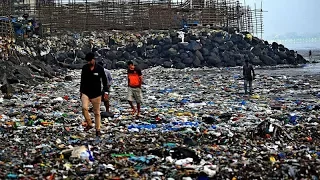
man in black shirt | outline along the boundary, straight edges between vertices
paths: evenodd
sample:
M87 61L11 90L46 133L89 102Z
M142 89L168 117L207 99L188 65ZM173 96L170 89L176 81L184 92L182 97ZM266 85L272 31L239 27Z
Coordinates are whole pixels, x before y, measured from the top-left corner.
M101 135L100 129L101 121L100 113L101 95L102 91L101 90L101 78L102 80L103 86L103 90L105 98L106 100L108 97L108 91L109 93L108 83L103 67L95 63L94 54L92 53L88 53L85 58L88 63L88 64L84 65L82 69L80 87L80 95L82 103L82 108L83 114L87 123L87 125L85 129L87 131L91 129L92 127L92 122L88 111L89 103L90 102L92 103L95 116L96 135L99 136Z
M255 73L253 67L249 62L248 60L245 60L245 65L243 67L244 84L245 95L246 93L247 95L247 85L249 81L249 93L252 94L252 82L255 75Z

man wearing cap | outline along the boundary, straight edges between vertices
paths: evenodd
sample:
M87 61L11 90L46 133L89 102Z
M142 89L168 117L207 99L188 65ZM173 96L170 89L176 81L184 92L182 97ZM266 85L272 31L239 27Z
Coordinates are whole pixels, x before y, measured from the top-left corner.
M247 85L249 82L249 92L251 96L252 92L252 82L255 76L255 73L253 67L249 62L248 60L245 60L245 64L243 66L243 72L244 82L244 86L245 94L249 93L247 91Z
M91 118L89 114L89 103L91 102L93 109L95 117L96 136L100 136L101 134L100 130L101 122L100 112L101 98L101 78L102 80L103 88L103 92L105 92L104 97L106 99L108 99L109 88L108 87L108 81L103 68L99 65L95 63L94 54L91 52L87 54L85 58L88 63L83 66L81 74L80 91L80 95L82 104L82 108L83 114L87 123L85 131L87 131L93 128Z

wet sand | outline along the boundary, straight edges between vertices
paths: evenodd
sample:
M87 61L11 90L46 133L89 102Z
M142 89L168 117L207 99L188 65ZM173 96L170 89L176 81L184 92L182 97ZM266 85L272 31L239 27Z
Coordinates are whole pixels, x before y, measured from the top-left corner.
M256 70L257 74L270 75L282 75L293 76L310 75L320 75L320 63L316 63L314 64L307 64L303 66L305 67L299 68L282 68L271 70L267 70L263 69L259 70L260 69Z

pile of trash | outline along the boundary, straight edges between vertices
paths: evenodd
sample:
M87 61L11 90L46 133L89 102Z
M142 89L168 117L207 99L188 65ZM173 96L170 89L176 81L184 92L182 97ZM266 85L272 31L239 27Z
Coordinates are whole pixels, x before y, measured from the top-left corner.
M39 85L31 86L20 84L14 84L15 88L24 90L13 94L11 100L0 98L0 140L0 179L27 179L31 178L48 179L212 179L320 179L320 125L320 93L319 76L297 74L293 76L286 76L287 69L283 69L283 74L272 75L272 70L267 74L256 72L257 76L253 84L254 93L251 97L244 94L240 68L170 69L156 67L143 71L145 82L143 89L144 102L142 106L142 115L138 120L130 114L130 108L126 100L126 77L125 70L111 70L115 82L111 94L111 111L115 113L113 117L102 117L102 136L96 139L94 131L85 132L82 123L84 119L82 115L79 96L80 71L68 71L69 81L65 81L63 76L54 77Z

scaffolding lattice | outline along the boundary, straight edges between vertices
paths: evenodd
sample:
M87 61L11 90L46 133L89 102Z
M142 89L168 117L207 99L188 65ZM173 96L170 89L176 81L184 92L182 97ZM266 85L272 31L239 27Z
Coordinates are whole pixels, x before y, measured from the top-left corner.
M256 35L262 35L263 31L263 17L262 4L260 9L256 8L252 9L237 0L183 0L172 2L171 0L163 1L149 0L151 1L131 0L102 0L98 1L92 0L20 0L19 3L12 3L19 0L0 0L2 5L0 8L0 16L19 15L26 13L40 21L45 29L52 32L58 30L81 31L110 30L114 29L123 30L168 29L177 28L181 28L184 21L190 26L204 26L209 25L212 27L227 28L236 28L240 31L247 31Z

